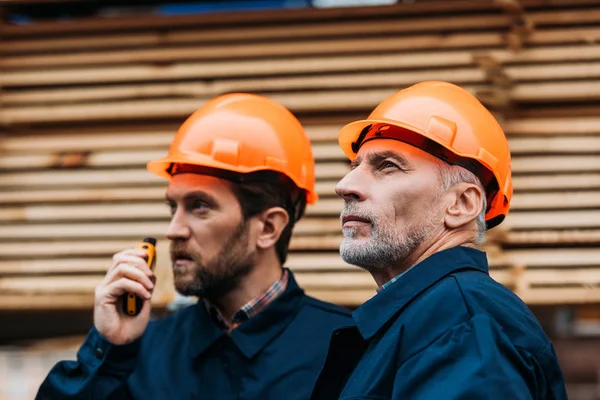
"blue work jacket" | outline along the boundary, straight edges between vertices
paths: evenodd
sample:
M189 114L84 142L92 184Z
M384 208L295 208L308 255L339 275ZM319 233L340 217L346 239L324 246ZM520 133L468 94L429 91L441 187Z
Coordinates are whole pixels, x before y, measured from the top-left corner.
M37 399L216 399L220 400L237 399L308 399L324 361L332 332L337 328L353 324L348 310L306 296L295 280L291 272L286 290L262 311L229 333L219 328L209 314L203 302L199 302L166 318L151 322L141 338L128 345L113 345L92 328L77 355L77 361L63 361L55 365L39 389Z
M312 400L353 399L370 399L443 400L460 399L567 399L565 385L553 346L532 313L517 296L489 276L485 252L465 247L457 247L434 254L410 269L402 276L352 313L355 326L338 329L333 335L325 364L312 395Z

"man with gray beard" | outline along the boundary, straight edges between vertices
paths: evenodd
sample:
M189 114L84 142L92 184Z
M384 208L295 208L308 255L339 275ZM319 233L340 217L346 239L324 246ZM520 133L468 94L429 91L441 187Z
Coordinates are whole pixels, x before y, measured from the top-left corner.
M533 315L519 298L489 276L486 255L478 249L485 239L485 231L500 224L509 211L512 189L509 146L500 125L478 100L460 87L444 82L424 82L400 91L382 102L367 119L349 124L339 134L339 145L351 161L351 171L337 184L336 193L345 200L341 218L344 238L339 250L343 259L368 271L378 285L377 295L353 312L354 326L339 329L333 334L326 362L312 394L312 400L352 399L567 399L563 378L552 344Z
M325 359L329 339L334 329L351 324L349 313L340 307L308 297L297 283L292 272L284 267L294 224L302 217L306 205L316 202L314 163L310 142L298 120L284 107L263 96L238 93L216 97L188 118L177 132L167 156L148 164L149 171L169 180L165 199L172 218L165 237L170 240L175 289L182 294L200 298L197 303L163 319L150 321L150 299L155 279L143 252L131 249L116 253L105 277L95 290L94 324L75 361L62 361L55 366L39 389L37 399L111 399L304 400L308 398ZM133 293L145 301L138 316L122 313L121 303L126 292Z

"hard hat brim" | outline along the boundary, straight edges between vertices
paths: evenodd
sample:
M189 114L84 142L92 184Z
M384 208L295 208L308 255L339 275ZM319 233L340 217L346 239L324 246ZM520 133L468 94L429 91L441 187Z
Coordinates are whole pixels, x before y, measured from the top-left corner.
M290 176L283 171L279 171L275 169L263 167L255 168L251 168L240 166L234 168L230 165L226 163L221 163L208 157L197 156L195 157L180 157L166 156L166 157L148 162L146 166L148 171L167 180L171 180L172 176L169 172L170 167L174 164L187 164L208 167L213 169L226 171L238 174L249 174L261 171L274 171L287 176ZM310 191L302 187L291 176L290 178L299 188L305 190L307 204L314 204L318 199L318 193Z

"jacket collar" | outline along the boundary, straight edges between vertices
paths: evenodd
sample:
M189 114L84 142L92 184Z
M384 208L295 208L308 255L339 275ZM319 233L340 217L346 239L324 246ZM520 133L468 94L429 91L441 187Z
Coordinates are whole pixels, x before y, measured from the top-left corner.
M259 313L232 330L229 335L235 346L249 359L258 353L284 329L288 326L295 316L300 307L304 292L297 284L292 272L288 270L288 282L286 290ZM228 333L219 328L210 316L203 301L199 301L195 306L195 316L189 326L188 341L191 356L195 358L200 356L219 339Z
M374 336L377 332L412 300L425 290L443 278L459 270L470 269L488 273L487 257L484 252L472 248L462 247L455 247L434 254L409 269L405 274L354 311L353 318L363 338L367 340Z

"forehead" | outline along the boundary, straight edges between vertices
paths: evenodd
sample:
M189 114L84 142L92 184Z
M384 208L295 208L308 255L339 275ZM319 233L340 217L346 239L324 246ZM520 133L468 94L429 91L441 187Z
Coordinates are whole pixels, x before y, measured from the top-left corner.
M360 148L357 154L356 161L359 162L368 157L375 154L386 153L391 153L403 159L408 163L415 165L430 166L435 167L440 161L434 156L416 147L398 140L390 139L376 139L365 142Z
M232 190L230 182L226 180L212 176L192 173L183 173L174 175L168 185L166 195L170 198L174 199L185 196L188 193L194 191L201 191L210 194L214 197L226 199L235 199L235 196Z

